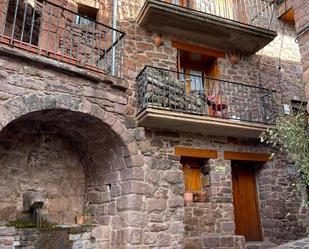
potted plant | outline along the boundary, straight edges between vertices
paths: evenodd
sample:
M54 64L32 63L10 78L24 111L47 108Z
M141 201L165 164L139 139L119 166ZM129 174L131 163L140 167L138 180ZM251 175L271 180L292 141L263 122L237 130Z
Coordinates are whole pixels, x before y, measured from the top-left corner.
M90 217L91 213L89 209L88 210L89 203L89 201L85 206L83 213L79 214L75 217L75 223L79 225L82 225L86 223L86 222Z

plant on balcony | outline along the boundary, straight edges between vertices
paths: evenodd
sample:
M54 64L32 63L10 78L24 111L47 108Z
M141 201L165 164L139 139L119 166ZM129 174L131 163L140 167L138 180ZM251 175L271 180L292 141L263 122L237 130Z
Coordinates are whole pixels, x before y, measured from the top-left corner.
M280 117L276 123L274 127L269 129L261 135L261 141L267 144L271 145L274 152L272 155L282 152L286 152L294 163L298 171L297 178L299 180L297 183L298 187L304 187L302 193L308 194L309 186L309 124L308 113L301 112L294 115L290 114L290 115ZM305 198L308 205L308 195Z

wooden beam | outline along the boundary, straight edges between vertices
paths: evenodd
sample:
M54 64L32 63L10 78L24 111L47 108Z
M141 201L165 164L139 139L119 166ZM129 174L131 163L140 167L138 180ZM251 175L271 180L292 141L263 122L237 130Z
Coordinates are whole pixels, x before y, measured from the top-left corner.
M172 46L178 49L195 53L202 54L209 56L212 56L218 58L225 58L225 52L208 48L195 45L178 41L172 40Z
M210 159L208 158L214 159L218 157L217 152L216 150L200 149L186 147L176 146L175 149L175 155L181 156L194 157L201 158L205 158Z
M251 161L255 161L266 162L271 160L270 157L271 155L267 153L257 153L243 152L225 151L224 154L224 159L229 160L238 160Z

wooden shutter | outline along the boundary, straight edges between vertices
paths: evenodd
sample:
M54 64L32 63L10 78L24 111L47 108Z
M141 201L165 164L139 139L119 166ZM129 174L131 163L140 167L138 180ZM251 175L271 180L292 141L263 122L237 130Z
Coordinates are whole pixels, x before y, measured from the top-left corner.
M185 191L192 192L198 192L202 190L201 175L200 165L199 165L198 161L186 159L182 162L183 166L184 177L185 181Z

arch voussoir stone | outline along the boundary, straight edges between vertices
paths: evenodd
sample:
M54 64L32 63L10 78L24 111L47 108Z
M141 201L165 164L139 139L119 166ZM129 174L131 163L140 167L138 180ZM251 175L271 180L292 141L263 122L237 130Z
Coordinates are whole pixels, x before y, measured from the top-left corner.
M9 123L29 113L38 111L55 109L59 109L77 112L79 112L90 115L99 119L113 131L123 142L124 146L128 147L131 154L138 154L138 146L135 140L135 134L134 129L129 129L120 121L118 116L111 112L107 111L96 104L83 97L72 96L65 94L53 94L53 95L42 93L31 93L27 95L15 97L0 104L0 131Z

